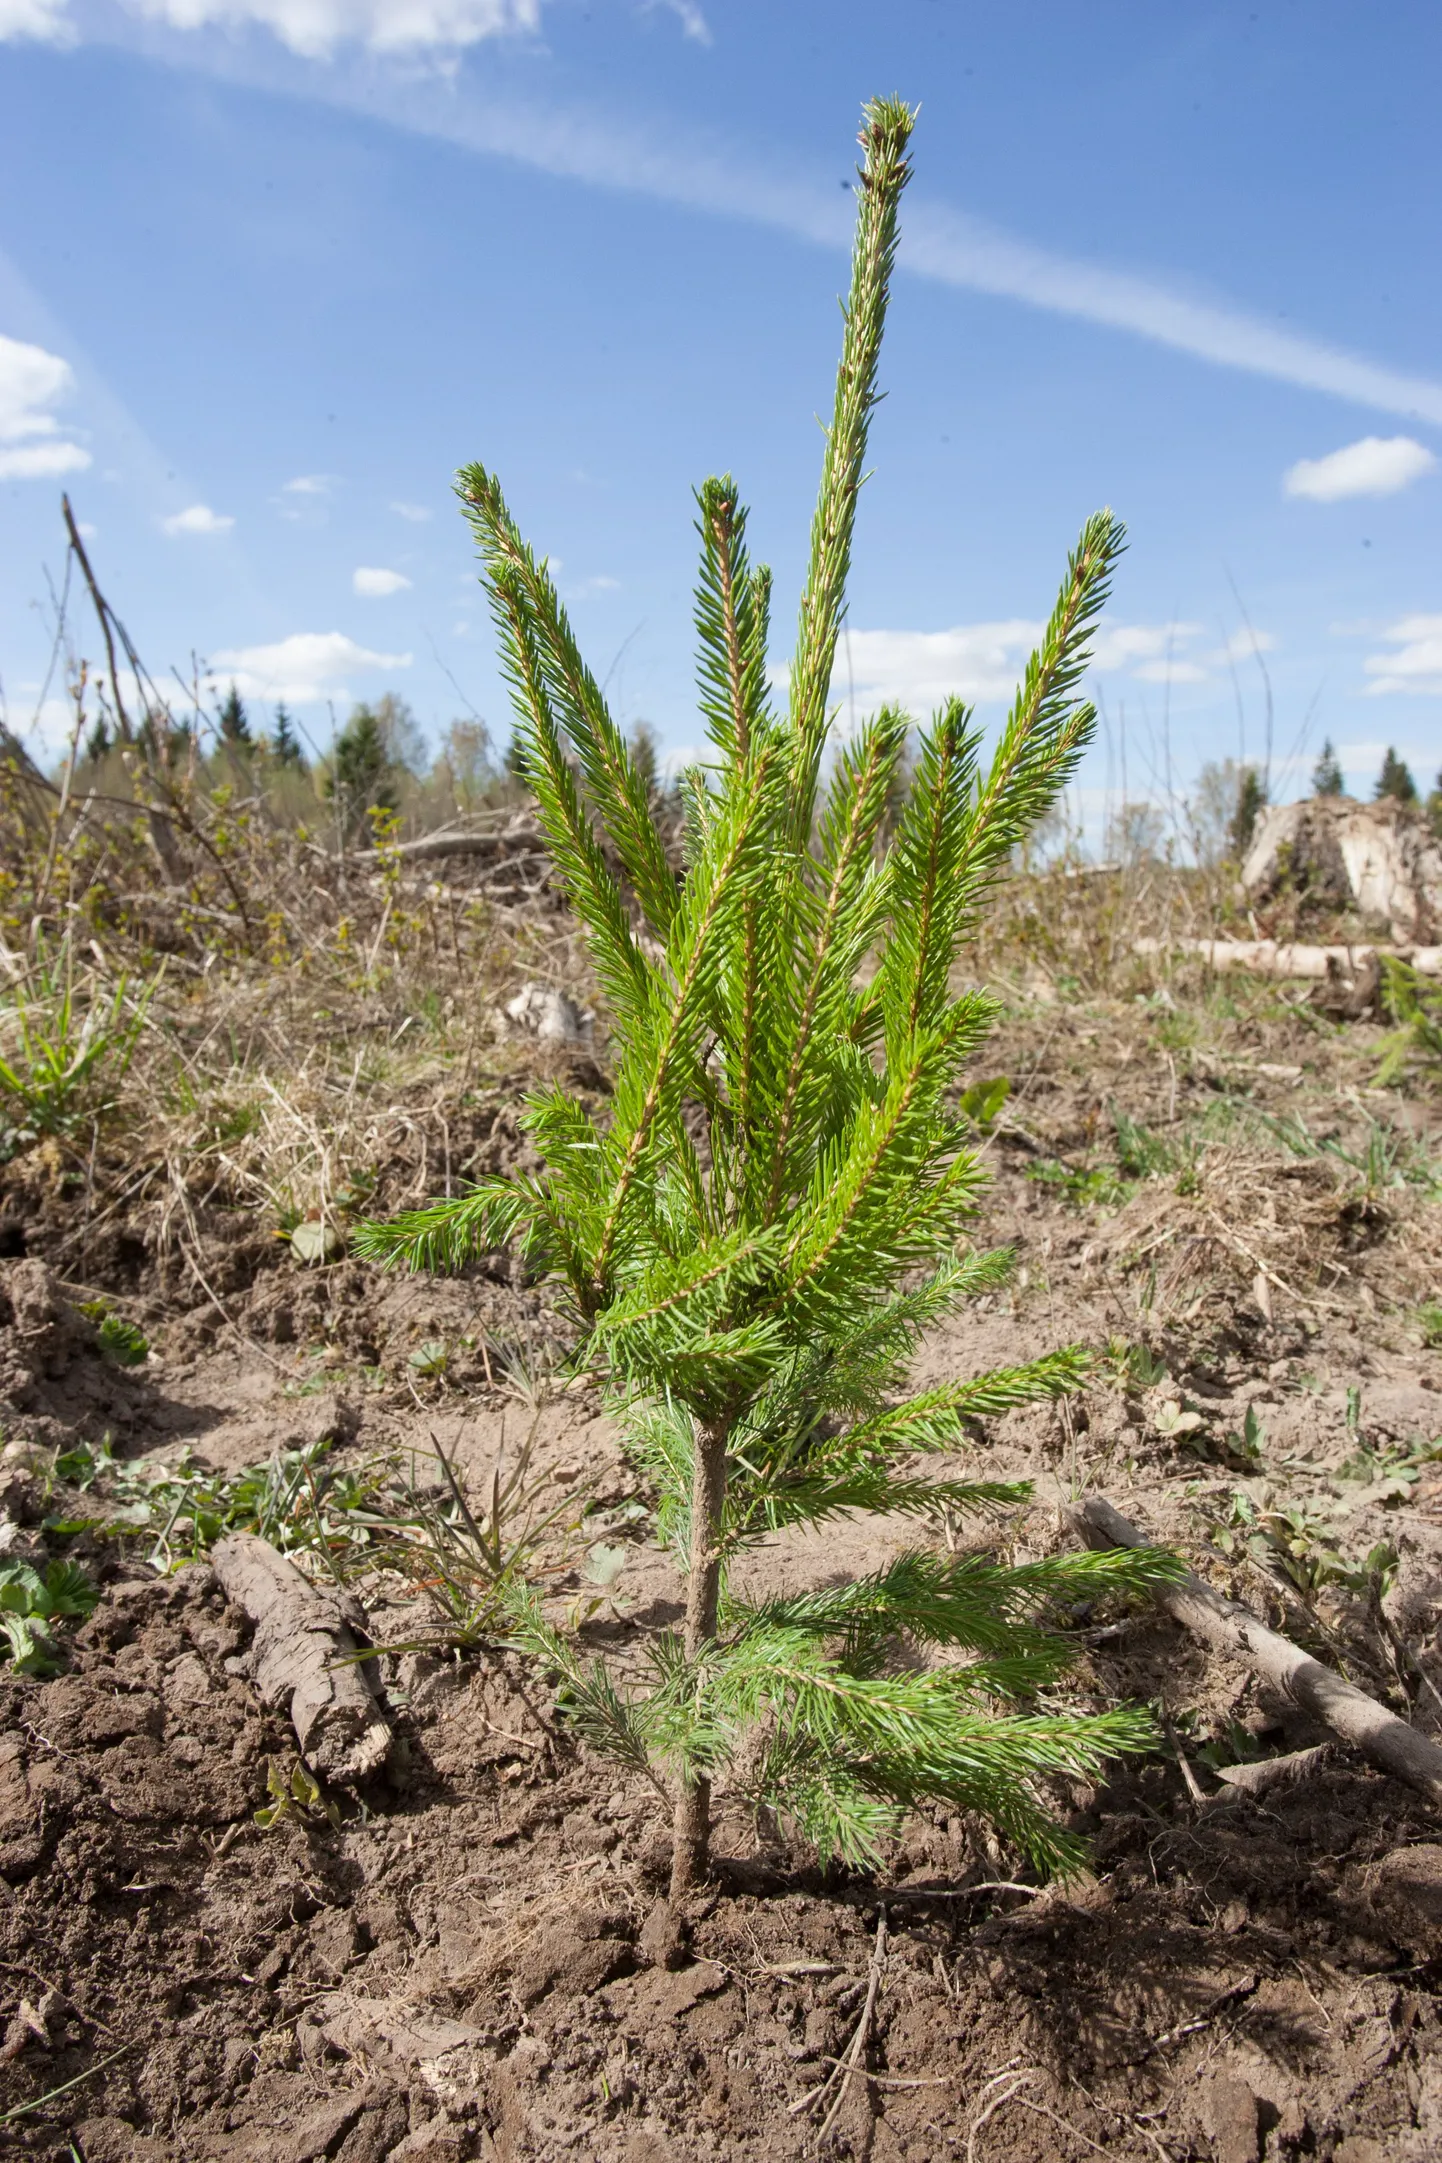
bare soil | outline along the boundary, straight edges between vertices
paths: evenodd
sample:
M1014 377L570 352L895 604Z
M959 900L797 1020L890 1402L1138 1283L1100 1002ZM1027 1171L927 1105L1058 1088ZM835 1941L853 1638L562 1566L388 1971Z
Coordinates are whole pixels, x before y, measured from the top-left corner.
M88 1533L48 1543L83 1560L105 1590L51 1680L6 1676L0 1753L0 2152L104 2163L190 2159L597 2158L599 2163L815 2155L1011 2163L1089 2156L1423 2163L1442 2152L1442 1828L1422 1800L1347 1757L1263 1802L1217 1799L1206 1753L1277 1752L1321 1739L1293 1710L1152 1613L1075 1614L1077 1702L1147 1698L1169 1723L1168 1749L1056 1804L1094 1843L1090 1877L1042 1889L979 1823L938 1813L908 1820L880 1877L850 1877L723 1806L714 1884L681 1914L666 1907L667 1830L646 1788L575 1748L540 1676L506 1655L395 1655L378 1664L401 1743L386 1779L260 1829L269 1768L294 1762L291 1731L260 1703L245 1670L246 1627L202 1563L158 1578L133 1543ZM975 1371L1071 1340L1147 1348L1140 1370L1115 1349L1082 1399L979 1426L968 1462L1036 1481L1036 1504L987 1537L1024 1556L1058 1542L1057 1497L1091 1486L1432 1733L1442 1724L1442 1471L1421 1448L1442 1432L1442 1354L1426 1348L1413 1310L1441 1290L1442 1206L1422 1184L1359 1179L1336 1155L1288 1155L1254 1126L1209 1142L1208 1116L1223 1097L1359 1150L1374 1124L1431 1148L1429 1110L1367 1095L1366 1032L1326 1032L1273 1000L1261 1013L1049 1003L1016 1014L994 1051L1017 1087L988 1155L997 1175L979 1236L1018 1247L1018 1284L922 1347L918 1381ZM555 1491L585 1493L629 1549L625 1570L580 1633L621 1661L677 1614L679 1590L594 1392L545 1384L564 1337L544 1298L501 1262L448 1284L386 1280L348 1260L302 1269L257 1212L194 1196L195 1243L178 1251L155 1213L114 1203L133 1170L31 1151L0 1174L0 1397L7 1515L20 1553L67 1500L44 1479L51 1453L110 1434L117 1454L236 1468L321 1436L346 1457L440 1444L476 1480L523 1430ZM875 1566L917 1534L897 1520L860 1520L823 1539L782 1540L749 1566L757 1583L814 1582ZM1199 1138L1188 1162L1088 1201L1034 1171L1112 1161L1116 1108L1161 1136ZM520 1159L515 1078L445 1129L447 1173ZM101 1292L145 1327L155 1349L143 1368L115 1368L72 1303ZM1244 1521L1301 1511L1296 1579ZM1345 1573L1383 1542L1395 1556L1381 1603ZM376 1607L375 1642L402 1642L413 1617ZM587 1592L578 1560L554 1588L558 1615ZM449 1347L440 1379L406 1364L429 1341Z

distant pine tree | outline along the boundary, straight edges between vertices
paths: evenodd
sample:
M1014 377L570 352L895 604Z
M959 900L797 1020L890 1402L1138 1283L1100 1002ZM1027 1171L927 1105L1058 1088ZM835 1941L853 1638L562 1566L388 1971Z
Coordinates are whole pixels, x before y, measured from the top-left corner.
M358 704L335 741L323 792L337 805L346 835L352 839L364 832L367 813L372 809L395 810L398 806L396 770L391 758L383 718L367 703Z
M1312 775L1312 794L1318 797L1336 797L1344 794L1344 776L1332 742L1329 737L1324 743Z
M303 772L307 763L284 702L278 702L275 712L275 723L269 746L272 757L278 765L294 767Z
M111 745L111 733L106 719L102 714L94 721L86 739L84 757L88 762L97 763L105 757Z
M254 741L248 717L236 684L232 681L226 696L217 711L217 720L221 741L232 746L250 748Z
M649 724L641 720L635 727L630 738L628 748L632 766L645 787L649 799L654 800L658 792L660 779L659 772L658 750L654 733Z
M1241 775L1229 836L1232 854L1239 861L1245 857L1251 845L1258 818L1267 801L1266 785L1256 767L1246 766Z
M514 729L508 742L504 756L504 765L507 775L517 784L524 785L526 781L526 766L524 742L519 729Z
M1417 788L1406 762L1398 756L1394 748L1389 745L1386 750L1380 774L1374 792L1374 800L1379 801L1390 798L1404 805L1415 805L1418 800Z

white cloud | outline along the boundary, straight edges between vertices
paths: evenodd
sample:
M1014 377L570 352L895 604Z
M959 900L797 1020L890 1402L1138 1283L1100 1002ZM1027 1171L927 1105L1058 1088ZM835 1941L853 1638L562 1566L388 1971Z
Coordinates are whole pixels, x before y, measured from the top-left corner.
M1416 614L1405 617L1380 635L1398 650L1390 653L1368 655L1363 662L1364 670L1373 680L1367 685L1368 694L1408 693L1442 697L1442 614Z
M430 47L463 48L496 36L537 31L543 0L130 0L134 11L182 32L217 24L231 29L253 24L268 29L293 52L310 59L326 59L340 46L357 42L376 52L400 52ZM0 7L41 5L59 13L61 0L0 0Z
M283 483L283 493L304 496L324 496L329 494L334 484L332 476L321 474L298 476Z
M318 703L332 697L343 699L350 696L347 679L353 674L406 668L412 664L412 654L388 654L365 649L345 634L335 631L328 633L297 633L275 643L220 651L213 658L210 682L226 687L233 680L243 697L283 701L296 705Z
M658 5L677 17L686 37L708 47L713 42L711 31L700 6L693 0L648 0L648 6L653 11Z
M413 582L401 572L381 567L358 567L353 574L353 589L357 595L370 598L382 598L410 588Z
M62 44L71 42L74 34L65 18L66 0L0 0L0 42L10 39L27 38Z
M1428 448L1408 436L1385 438L1369 436L1318 459L1297 461L1285 474L1283 484L1286 495L1321 502L1331 502L1358 497L1382 497L1396 493L1436 466L1437 460Z
M428 522L434 515L429 508L411 503L398 501L392 503L390 507L393 512L412 523Z
M91 463L90 452L62 436L59 424L49 409L75 390L73 371L64 359L39 347L0 335L0 479L52 478L87 468ZM0 27L6 18L0 12ZM1 11L8 0L0 0Z
M31 436L55 434L58 424L45 409L73 388L73 374L67 362L41 348L7 338L0 338L0 440L12 441Z
M1209 671L1198 663L1182 659L1148 661L1132 670L1133 679L1141 682L1177 685L1198 684L1209 680Z
M218 513L205 504L196 504L161 520L162 530L171 537L184 535L215 536L228 532L236 523L232 516Z
M849 703L854 689L857 712L868 711L892 701L915 713L928 711L952 695L979 702L1009 698L1021 668L1044 627L1030 620L1013 619L928 632L853 629L838 642L831 689L832 701Z
M1170 663L1175 681L1177 664L1173 657L1177 648L1198 636L1200 625L1179 621L1160 625L1131 625L1102 623L1093 641L1092 666L1099 673L1113 673L1129 667L1141 680L1162 680Z
M931 710L949 696L960 696L972 703L1010 701L1031 653L1043 634L1044 624L1026 619L1008 619L932 632L851 629L838 643L831 685L831 701L849 707L853 696L858 714L892 700L916 715ZM1159 625L1102 624L1093 643L1093 671L1108 674L1124 671L1139 681L1187 684L1207 681L1208 670L1194 661L1178 657L1175 649L1199 635L1199 624L1178 622Z
M1256 654L1272 651L1277 643L1274 635L1264 630L1258 631L1243 628L1231 633L1222 646L1206 657L1220 666L1253 658Z
M24 479L51 478L88 468L92 462L90 454L78 445L65 441L54 441L0 449L0 479Z
M1209 362L1316 389L1368 407L1442 422L1442 382L1409 375L1306 336L1283 331L1222 301L1191 298L1145 276L1054 253L995 229L963 213L913 203L900 249L901 262L925 275L1127 331Z
M27 709L25 702L28 694L32 699L40 686L21 684L8 722L30 755L42 769L52 764L66 749L75 725L75 707L68 698L53 694Z
M620 591L620 580L605 574L598 574L585 578L567 589L566 598L571 600L582 599L602 593ZM552 568L557 568L553 560Z

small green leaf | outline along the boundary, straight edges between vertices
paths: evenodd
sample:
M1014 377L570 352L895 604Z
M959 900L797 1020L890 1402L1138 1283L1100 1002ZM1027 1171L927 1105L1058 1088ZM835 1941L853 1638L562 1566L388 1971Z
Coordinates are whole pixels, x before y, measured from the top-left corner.
M117 1364L127 1367L143 1364L148 1356L150 1347L145 1335L137 1326L112 1313L106 1313L98 1324L98 1336L101 1347Z
M1003 1076L973 1084L964 1091L960 1099L961 1110L977 1129L984 1134L992 1131L1010 1093L1011 1085L1009 1078Z
M46 1612L51 1615L87 1617L93 1612L99 1600L99 1589L92 1583L78 1564L67 1560L59 1560L50 1564L45 1575Z

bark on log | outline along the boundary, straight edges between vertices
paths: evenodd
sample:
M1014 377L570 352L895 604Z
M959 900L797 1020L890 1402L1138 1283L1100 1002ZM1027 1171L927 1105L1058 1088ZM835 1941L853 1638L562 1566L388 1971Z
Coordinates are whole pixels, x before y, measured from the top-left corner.
M1239 1793L1256 1798L1275 1789L1302 1784L1335 1756L1336 1746L1328 1742L1285 1755L1216 1769L1216 1776L1225 1785L1206 1799L1209 1804L1224 1803Z
M1423 975L1442 975L1442 945L1392 946L1367 943L1329 946L1268 940L1245 941L1179 937L1164 939L1140 935L1132 941L1132 952L1145 957L1176 953L1197 956L1218 972L1237 969L1294 979L1324 979L1337 972L1350 977L1374 957L1395 956Z
M509 813L486 824L463 827L443 827L400 843L388 844L383 851L370 846L351 852L351 859L364 868L392 857L404 862L470 855L499 859L545 857L547 849L545 834L535 820Z
M394 853L401 861L420 861L462 856L479 856L502 860L541 860L546 854L544 838L539 832L529 831L525 833L437 833L396 845Z
M1157 1590L1158 1603L1213 1649L1242 1659L1342 1741L1358 1749L1383 1770L1404 1781L1436 1805L1442 1805L1442 1749L1375 1700L1269 1628L1247 1608L1223 1596L1189 1572L1181 1580ZM1064 1512L1073 1529L1090 1547L1144 1547L1152 1543L1103 1497L1094 1496Z
M227 1598L243 1608L254 1624L252 1663L256 1687L267 1704L287 1707L303 1754L315 1770L331 1780L353 1781L377 1772L388 1755L392 1733L371 1688L343 1599L316 1588L268 1542L250 1534L233 1534L216 1543L210 1560Z

